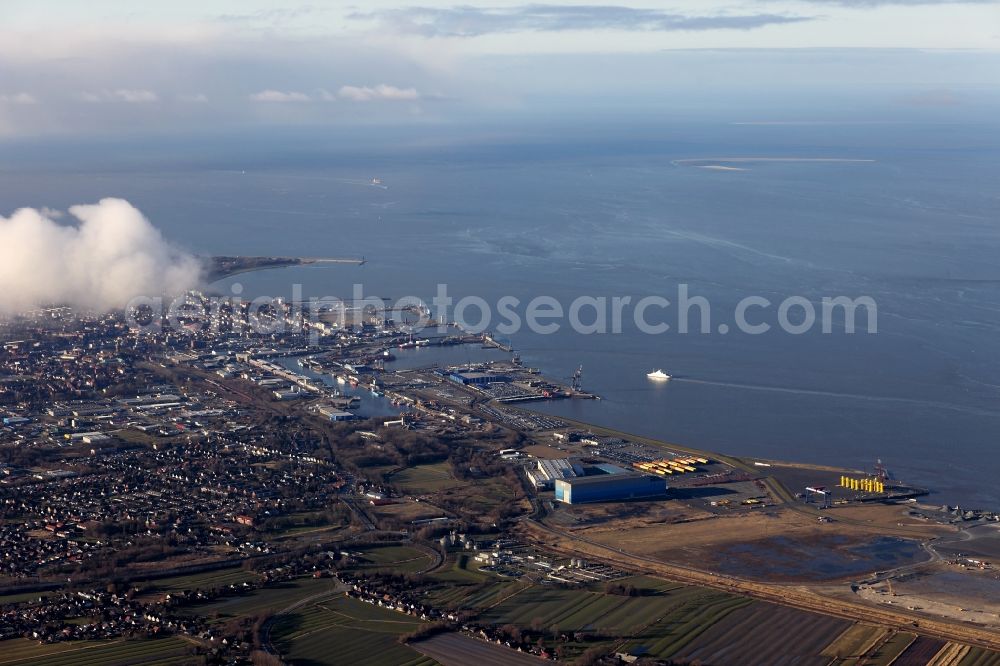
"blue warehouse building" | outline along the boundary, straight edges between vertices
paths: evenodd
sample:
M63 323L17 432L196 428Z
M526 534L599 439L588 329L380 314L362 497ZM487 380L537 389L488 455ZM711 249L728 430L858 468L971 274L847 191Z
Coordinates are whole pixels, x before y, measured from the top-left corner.
M576 504L590 502L613 501L642 498L660 497L665 495L667 487L663 477L630 473L608 474L561 479L556 479L554 483L556 500L570 504Z

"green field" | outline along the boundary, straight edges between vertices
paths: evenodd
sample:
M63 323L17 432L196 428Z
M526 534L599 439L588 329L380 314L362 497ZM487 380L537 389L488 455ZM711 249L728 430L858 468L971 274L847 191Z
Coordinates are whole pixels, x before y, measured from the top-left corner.
M885 628L862 624L855 624L849 628L840 636L823 650L822 655L837 659L838 666L853 666L857 661L877 644L889 631Z
M19 593L0 596L0 605L9 604L15 604L30 601L36 601L40 597L45 597L54 593L50 591L45 592L35 592Z
M261 588L245 594L226 597L207 603L190 606L186 609L190 614L205 616L222 622L235 617L262 614L269 611L277 612L302 599L336 589L336 583L330 579L308 579L301 579Z
M432 556L422 549L406 545L369 545L371 546L352 547L349 552L361 554L359 564L351 568L356 570L375 569L385 569L401 573L411 573L424 570L434 563Z
M667 658L686 646L703 632L730 613L751 603L749 599L739 597L719 592L695 588L688 588L678 596L677 603L673 604L653 623L626 645L629 650L642 646L648 654L661 658Z
M451 475L449 463L443 462L434 464L420 465L408 468L391 475L389 482L396 485L407 494L421 495L434 493L454 487L465 485L462 481L456 479Z
M461 494L461 512L467 515L479 515L488 513L500 503L510 500L514 496L511 490L503 481L496 479L482 479L473 484L463 486L460 491L454 491Z
M1000 666L1000 652L992 651L977 647L972 647L968 653L959 662L959 666Z
M259 580L259 576L240 567L228 568L188 575L170 577L139 583L146 591L175 592L198 589L205 590L239 583Z
M431 588L426 597L429 603L436 607L449 610L471 610L480 609L493 605L519 589L527 585L516 581L496 579L488 582L477 584L465 584L449 583Z
M916 639L916 635L905 632L900 632L893 635L872 654L866 663L876 666L888 666Z
M444 565L425 577L430 584L426 598L430 604L436 607L449 610L476 609L492 605L525 584L508 578L502 578L490 572L481 571L479 566L467 552L451 553Z
M271 634L273 643L286 661L292 664L307 664L311 666L321 666L327 664L350 664L360 666L434 666L435 661L398 642L398 636L411 632L423 623L419 619L349 598L342 595L317 602L277 619Z
M627 649L642 647L652 656L669 657L703 630L731 612L749 604L749 600L716 591L683 585L647 577L636 576L620 581L641 591L638 596L624 596L605 593L603 583L587 588L564 588L519 582L510 584L502 593L505 598L498 603L484 604L485 609L478 619L496 625L512 624L525 628L539 624L545 633L546 643L552 647L556 645L548 636L556 632L571 636L576 633L602 634L604 638L597 641L560 643L569 659L592 647L601 646L609 649L620 644Z
M475 584L499 579L494 574L481 571L477 562L468 553L460 552L450 554L445 564L428 577L431 579L442 583Z
M484 613L482 619L497 624L509 623L527 626L537 619L547 628L555 626L561 631L599 631L623 636L629 635L673 610L691 603L698 603L718 593L656 581L658 587L644 587L644 596L630 597L606 594L599 591L584 589L564 589L547 586L533 586L506 600ZM633 582L637 579L625 580L641 587L645 581Z
M0 664L34 664L43 663L48 666L157 666L171 664L201 663L193 654L193 645L179 638L169 637L158 639L136 640L120 640L104 642L74 641L45 645L23 639L16 639L0 642Z

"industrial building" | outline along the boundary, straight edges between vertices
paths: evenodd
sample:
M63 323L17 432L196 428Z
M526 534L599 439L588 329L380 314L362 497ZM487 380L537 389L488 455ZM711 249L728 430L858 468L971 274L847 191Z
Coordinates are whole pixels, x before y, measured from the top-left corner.
M454 382L465 385L483 385L498 382L506 382L510 379L503 375L491 373L474 371L460 371L449 374L449 378Z
M352 420L356 418L353 413L328 406L323 406L318 409L318 413L323 416L334 422Z
M306 394L299 390L294 388L292 389L282 389L274 390L273 394L276 399L280 401L284 401L296 399L304 397Z
M537 461L537 469L527 471L527 477L537 489L552 489L555 480L583 476L583 468L578 464L571 463L568 459L543 459Z
M661 477L631 473L606 474L560 479L554 480L555 499L570 504L655 497L663 496L668 488Z

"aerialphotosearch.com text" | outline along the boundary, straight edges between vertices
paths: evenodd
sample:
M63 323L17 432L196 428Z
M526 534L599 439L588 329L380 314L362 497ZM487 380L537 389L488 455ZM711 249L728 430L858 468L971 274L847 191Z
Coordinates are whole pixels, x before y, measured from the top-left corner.
M476 295L451 296L447 284L438 284L436 293L429 301L412 295L390 301L364 293L364 284L353 284L351 299L329 296L304 298L301 284L292 285L292 299L261 296L250 299L242 297L242 286L235 282L232 296L210 296L194 304L188 295L166 303L160 298L136 298L131 302L127 312L146 314L129 322L141 328L158 328L168 321L175 330L197 330L217 324L220 312L243 312L250 327L261 333L279 333L291 326L324 323L316 328L349 326L360 322L390 321L412 333L436 330L443 334L451 324L468 333L492 332L506 337L526 330L539 335L553 334L567 327L580 335L619 334L628 329L652 335L669 333L724 334L735 332L757 336L777 330L794 336L818 330L824 334L864 332L871 335L878 332L878 307L871 296L788 296L779 301L759 295L747 295L725 309L724 317L707 297L692 293L689 284L679 283L674 294L635 296L580 295L567 302L547 294L528 298L506 295L491 301ZM152 313L163 313L162 317L148 316Z

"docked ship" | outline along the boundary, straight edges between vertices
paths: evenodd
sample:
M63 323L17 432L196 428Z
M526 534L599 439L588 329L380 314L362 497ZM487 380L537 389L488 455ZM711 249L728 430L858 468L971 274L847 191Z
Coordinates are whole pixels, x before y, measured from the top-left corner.
M660 381L664 381L668 380L672 377L661 370L663 369L658 369L651 372L647 373L647 378L651 380Z

